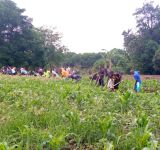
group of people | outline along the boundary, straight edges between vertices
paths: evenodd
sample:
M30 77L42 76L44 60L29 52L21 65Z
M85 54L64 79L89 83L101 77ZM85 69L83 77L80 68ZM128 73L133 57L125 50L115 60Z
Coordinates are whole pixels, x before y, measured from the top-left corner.
M19 74L20 75L29 75L38 76L49 77L47 78L52 77L57 77L70 78L75 80L78 81L82 78L81 77L78 72L74 70L69 67L64 68L64 67L59 68L54 66L54 67L51 68L53 69L45 69L41 67L39 67L34 70L29 70L24 67L17 68L13 66L5 66L1 68L0 71L2 74L15 75Z
M17 68L13 66L14 67L9 66L5 66L1 68L0 71L2 74L15 75L17 74Z
M110 91L114 91L118 89L119 87L119 85L122 81L122 74L120 73L115 72L108 70L110 69L105 69L104 67L100 67L99 71L96 73L92 75L91 73L90 78L91 81L95 80L96 81L96 85L102 86L104 87L108 86L107 87ZM133 76L135 81L134 88L134 89L136 92L140 92L141 88L141 83L142 83L139 71L137 71L131 70L130 72ZM107 84L104 83L104 78L105 76L108 77L107 80Z
M122 74L113 72L114 71L110 71L110 70L103 67L100 67L98 72L92 75L90 75L90 79L91 81L95 80L96 81L96 85L102 86L103 87L107 86L108 89L112 91L114 91L118 89L120 83L122 78ZM107 77L108 77L107 84L104 83L104 78Z
M74 80L78 81L82 78L81 77L79 74L79 72L74 70L69 67L64 68L64 67L59 68L55 67L55 66L50 69L47 70L41 67L37 68L34 70L30 70L30 71L23 67L19 68L8 66L6 67L2 67L0 70L1 73L3 74L14 75L18 74L23 75L30 75L48 77L57 77L70 78ZM97 73L93 74L90 73L90 79L91 81L95 80L96 81L96 85L103 86L107 86L108 89L112 91L113 91L117 90L122 80L122 74L120 73L116 73L112 71L101 66L99 69L99 71ZM137 71L131 70L130 72L133 76L135 80L134 90L137 92L140 92L141 88L141 83L142 83L139 71ZM104 83L104 78L107 77L107 84Z
M31 75L36 72L32 71L28 71L25 67L18 68L14 66L4 66L0 69L0 73L4 74L13 75L18 75L16 74L25 75Z

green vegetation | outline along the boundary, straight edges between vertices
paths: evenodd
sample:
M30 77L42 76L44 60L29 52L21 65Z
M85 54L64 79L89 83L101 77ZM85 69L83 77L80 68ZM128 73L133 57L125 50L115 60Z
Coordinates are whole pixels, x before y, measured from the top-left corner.
M131 66L128 54L124 50L118 49L115 48L106 53L105 52L97 53L89 53L79 54L68 52L65 54L65 58L63 62L64 65L67 66L75 67L76 66L81 66L81 68L99 68L100 65L103 65L107 67L109 66L111 60L112 66L112 70L117 71L124 73L129 73Z
M36 77L2 76L1 74L0 79L0 150L15 149L33 150L40 149L48 150L69 149L75 149L114 150L112 149L123 150L135 149L138 150L145 149L155 150L160 148L160 97L160 83L156 80L147 80L143 82L143 86L142 93L137 94L132 91L133 81L124 80L120 86L120 90L116 92L110 92L100 87L95 87L87 78L77 83L70 80L58 80Z
M157 4L157 6L152 2L148 3L145 3L142 8L138 8L133 15L135 16L137 24L136 23L137 30L138 31L134 32L130 29L126 31L123 32L124 40L124 45L126 49L127 54L128 53L132 63L133 67L136 68L145 74L151 74L160 73L159 67L160 65L159 57L160 53L159 49L160 45L160 8Z
M60 40L61 38L60 34L56 32L54 28L40 27L42 28L35 28L32 23L32 19L27 16L24 15L25 10L23 9L18 8L15 3L10 0L0 0L0 44L0 67L9 65L12 66L21 67L21 66L34 68L40 66L46 66L55 63L59 63L61 59L62 53L66 51L66 48L62 45Z
M77 54L69 51L61 42L61 34L56 31L55 28L42 27L38 28L34 27L32 23L32 19L25 15L24 14L25 10L18 8L14 2L10 0L0 0L0 63L0 67L5 66L27 67L32 69L40 66L49 68L54 65L60 66L61 65L74 67L89 68L93 67L95 68L100 64L104 63L107 67L109 61L112 63L113 70L119 71L123 73L128 73L131 68L139 71L144 74L160 74L160 11L160 7L155 5L153 2L148 2L143 4L142 8L138 8L133 15L136 19L136 32L129 29L123 32L124 40L124 45L125 49L121 49L117 48L110 50L101 51L100 53L91 53ZM106 41L107 43L111 41Z

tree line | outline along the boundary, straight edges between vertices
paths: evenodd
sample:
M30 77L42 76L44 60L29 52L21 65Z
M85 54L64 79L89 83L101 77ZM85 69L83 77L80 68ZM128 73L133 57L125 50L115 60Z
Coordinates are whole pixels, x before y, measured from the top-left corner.
M6 66L6 65L19 67L20 66L31 67L31 68L39 66L48 66L54 63L58 64L62 58L62 53L66 51L68 49L63 45L61 43L61 35L53 28L42 27L38 28L34 27L32 23L32 19L25 15L24 14L25 10L23 9L18 8L14 2L10 0L1 0L0 3L0 66Z
M77 54L68 50L66 46L61 43L61 34L57 32L55 28L44 27L36 28L32 23L32 19L25 15L24 14L25 10L18 8L14 2L10 0L1 0L0 3L0 66L16 66L18 67L23 66L32 68L41 66L42 67L49 67L54 64L60 66L66 66L86 68L97 68L101 65L106 65L106 68L111 62L112 66L112 69L118 71L125 73L129 73L130 68L136 69L140 71L145 74L156 74L160 73L160 7L155 5L153 2L145 3L142 7L137 9L133 15L136 19L137 24L136 31L130 29L123 31L124 43L124 49L115 48L107 52L91 53Z

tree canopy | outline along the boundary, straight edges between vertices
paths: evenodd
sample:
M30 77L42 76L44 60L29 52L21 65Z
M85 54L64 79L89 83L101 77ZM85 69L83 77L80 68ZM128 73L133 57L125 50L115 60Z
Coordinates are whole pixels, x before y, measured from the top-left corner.
M61 46L60 38L61 38L59 33L55 32L55 30L53 29L44 28L44 27L38 29L33 26L32 23L32 19L27 16L23 15L25 10L23 9L18 8L14 2L10 0L1 0L0 3L0 64L1 66L5 65L20 66L33 67L49 65L53 63L57 63L61 60L61 56L65 48L62 44Z
M132 14L136 17L137 25L137 32L134 33L132 30L128 30L123 32L125 49L129 56L131 60L133 68L136 69L140 70L142 73L147 74L152 74L157 73L157 67L155 67L157 62L157 58L159 51L158 51L160 44L160 10L159 6L154 6L154 5L153 1L149 3L145 3L142 8L138 8L134 14Z

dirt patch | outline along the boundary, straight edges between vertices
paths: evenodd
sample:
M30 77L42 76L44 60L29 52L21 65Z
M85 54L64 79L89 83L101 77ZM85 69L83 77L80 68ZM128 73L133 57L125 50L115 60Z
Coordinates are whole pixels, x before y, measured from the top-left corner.
M148 80L153 79L160 80L160 75L141 75L142 80ZM133 79L133 75L123 75L123 79L130 79L128 80Z

